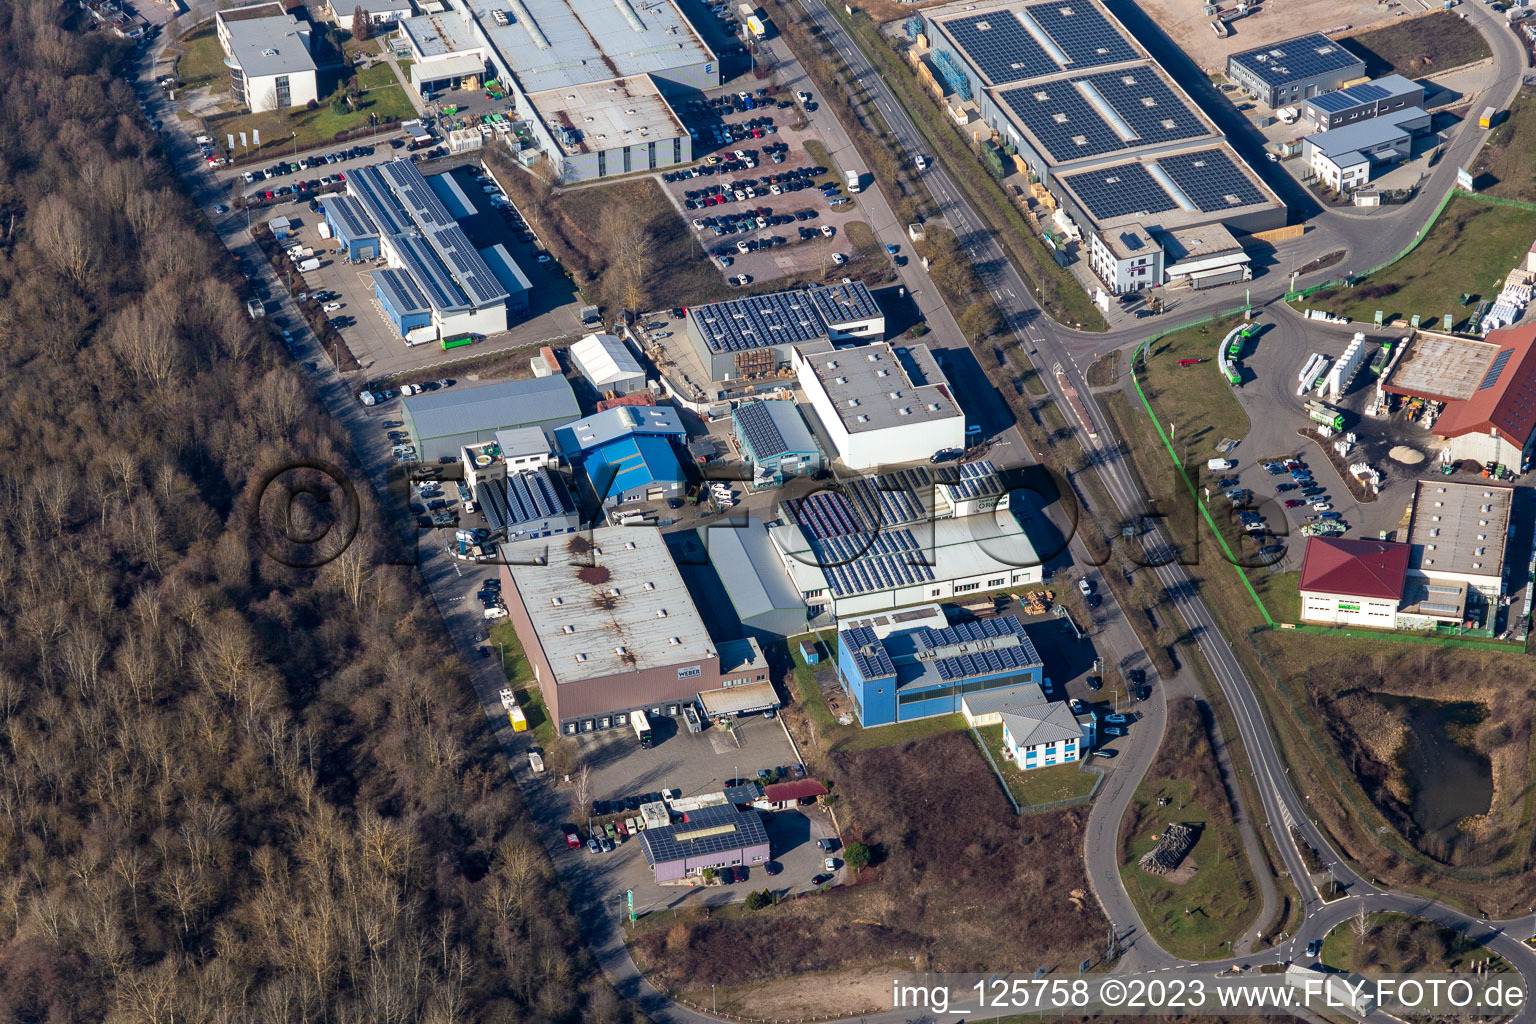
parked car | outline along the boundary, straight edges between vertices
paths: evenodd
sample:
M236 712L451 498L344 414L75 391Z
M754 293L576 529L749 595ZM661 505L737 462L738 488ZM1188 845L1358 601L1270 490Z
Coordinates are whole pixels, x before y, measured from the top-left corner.
M1083 714L1085 710L1085 706L1082 701L1076 698L1069 699L1069 710L1075 715Z
M1118 752L1111 748L1099 748L1094 751L1094 754L1102 758L1111 759L1115 757Z
M1094 584L1087 577L1083 577L1078 580L1078 590L1082 595L1087 596L1093 593L1094 589Z
M1292 498L1294 499L1287 499L1284 503L1286 508L1294 508L1299 507L1305 504L1304 500Z
M1106 725L1100 730L1103 735L1111 737L1122 737L1126 735L1126 730L1124 726Z
M568 848L573 849L580 849L582 845L581 841L578 835L573 832L567 832L565 838ZM489 647L484 649L489 651Z

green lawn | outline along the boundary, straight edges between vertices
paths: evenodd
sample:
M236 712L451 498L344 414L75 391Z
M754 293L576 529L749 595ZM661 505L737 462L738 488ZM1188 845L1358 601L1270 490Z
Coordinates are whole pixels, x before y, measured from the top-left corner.
M1472 169L1478 190L1487 194L1527 201L1536 201L1536 91L1525 89L1520 92L1510 108L1507 119L1491 132Z
M844 184L824 144L817 140L808 140L803 144L811 166L819 166L827 168L826 172L814 179L812 184L818 188L825 184L830 183Z
M398 82L395 76L393 68L386 62L382 61L358 72L357 77L360 90L367 91L390 87L398 87Z
M487 633L491 647L503 661L505 674L528 721L528 727L538 745L545 750L550 770L560 770L550 758L558 758L557 750L562 742L548 712L514 627L504 621L490 628Z
M1171 430L1175 448L1187 464L1202 464L1217 454L1213 448L1222 438L1243 439L1250 429L1249 420L1219 369L1215 355L1223 339L1239 319L1231 318L1173 333L1147 346L1140 375L1141 386L1157 411L1165 432ZM1202 358L1200 365L1180 367L1179 359ZM1258 335L1257 344L1264 344L1263 334Z
M1099 776L1094 773L1082 770L1076 763L1022 770L1003 756L1002 724L979 727L976 731L1001 772L1016 802L1023 808L1090 795Z
M1424 17L1404 19L1380 28L1340 39L1348 48L1365 60L1367 76L1378 77L1394 72L1413 78L1440 72L1490 57L1491 51L1481 34L1455 12L1438 11Z
M299 109L289 112L286 121L273 112L249 114L219 122L216 127L219 133L260 131L264 142L261 151L277 156L293 152L295 144L293 133L297 133L297 148L301 150L330 142L338 132L368 125L370 114L377 114L381 122L388 118L407 119L415 116L413 107L404 91L397 84L367 91L360 99L356 110L338 114L329 109L329 99L312 111Z
M1459 196L1451 200L1432 229L1407 257L1348 288L1327 289L1297 303L1299 308L1319 308L1360 321L1372 322L1376 311L1383 311L1387 322L1419 315L1427 326L1450 313L1458 322L1470 317L1472 306L1461 306L1460 297L1465 292L1475 300L1495 297L1508 271L1522 260L1536 234L1536 211L1480 202L1472 198Z
M1220 959L1228 953L1227 943L1237 940L1252 922L1258 903L1235 826L1220 818L1213 825L1205 808L1189 799L1189 782L1181 780L1143 781L1133 798L1141 823L1138 834L1130 838L1130 860L1121 867L1122 879L1142 921L1158 944L1173 954L1190 959ZM1140 869L1139 858L1156 844L1152 836L1173 822L1196 823L1205 826L1190 855L1196 866L1193 876L1181 885ZM1168 806L1156 806L1159 797L1169 798Z
M213 83L227 78L228 70L224 64L224 55L213 27L196 30L181 41L181 54L176 63L176 77L187 87Z
M1326 938L1319 958L1324 965L1344 972L1400 974L1419 971L1441 973L1470 971L1474 962L1493 957L1488 969L1495 974L1510 971L1509 964L1480 945L1442 926L1403 914L1375 913L1364 917L1364 930L1355 918L1337 926Z

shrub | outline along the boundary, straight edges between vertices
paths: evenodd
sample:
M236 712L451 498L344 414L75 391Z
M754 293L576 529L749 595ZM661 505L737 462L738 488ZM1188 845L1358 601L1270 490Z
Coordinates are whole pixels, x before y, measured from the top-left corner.
M747 897L745 902L748 909L755 911L763 909L769 906L773 903L773 897L770 891L765 890L750 893Z
M859 842L851 842L846 845L843 859L852 870L856 872L860 871L870 863L870 851L867 846Z

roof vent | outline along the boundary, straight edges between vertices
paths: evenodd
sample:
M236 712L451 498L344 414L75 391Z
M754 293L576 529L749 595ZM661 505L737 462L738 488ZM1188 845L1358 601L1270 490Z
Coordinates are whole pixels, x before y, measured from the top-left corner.
M587 661L587 653L577 653L574 657L577 662L579 663Z
M620 656L624 656L628 654L627 646L619 645L614 648L615 653Z
M681 638L674 636L669 638L669 644L673 646L681 645Z
M607 592L609 596L617 597L620 596L620 590L615 587L613 588L609 588L608 592Z
M562 633L571 634L576 631L576 627L571 624L567 624L562 627Z
M557 596L551 598L551 603L554 607L563 604L563 598Z
M626 541L625 546L626 550L636 550L636 544L632 541Z
M667 617L668 613L665 608L658 608L656 612L656 617L661 618Z

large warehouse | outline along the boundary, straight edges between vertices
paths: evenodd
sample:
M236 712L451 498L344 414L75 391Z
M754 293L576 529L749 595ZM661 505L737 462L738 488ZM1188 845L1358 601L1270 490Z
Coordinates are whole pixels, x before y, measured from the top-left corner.
M518 118L528 122L538 148L552 161L557 180L567 183L666 167L693 160L692 141L664 93L671 91L699 92L720 85L719 59L672 0L510 0L444 0L445 10L402 21L402 34L413 56L412 85L426 96L457 88L474 89L495 79L514 101Z
M1382 392L1443 402L1445 406L1431 430L1441 438L1452 459L1507 466L1511 472L1524 472L1536 447L1536 324L1491 331L1481 340L1424 332L1416 333L1388 367L1379 385Z
M405 424L423 461L431 461L446 456L461 457L463 447L497 439L495 433L517 427L536 426L548 433L580 411L574 393L565 377L554 376L427 392L402 399Z
M711 381L751 380L785 373L790 367L794 346L817 341L843 342L880 339L885 329L885 316L868 288L862 282L851 281L828 285L721 301L689 308L686 323L686 333Z
M1365 62L1346 48L1320 33L1314 33L1236 53L1228 57L1226 72L1228 77L1255 99L1273 109L1301 102L1336 89L1365 76Z
M862 726L866 727L960 712L965 695L1028 684L1040 686L1044 665L1018 617L1010 615L950 625L940 605L929 605L895 614L838 622L838 673Z
M997 0L988 4L967 2L922 10L927 67L952 104L972 105L1014 155L1015 163L1045 185L1084 231L1127 228L1170 230L1218 221L1248 232L1284 225L1287 213L1281 201L1237 156L1218 129L1101 4L1093 0Z
M940 450L965 447L965 417L946 378L926 345L913 345L901 356L885 341L852 348L835 348L833 342L825 340L797 346L792 357L798 379L842 463L853 470L927 460Z
M481 252L477 251L437 193L410 160L394 160L349 171L346 196L326 199L326 220L338 242L346 248L351 258L384 256L389 268L372 272L376 298L399 335L413 343L467 333L486 335L506 331L512 294ZM524 312L528 307L526 280L512 265L521 282L514 305ZM498 263L511 263L503 248L493 255Z
M720 658L659 529L644 527L605 527L563 542L540 539L502 546L503 598L553 722L564 735L626 727L630 711L640 709L651 715L675 716L700 691L722 685Z
M762 520L755 517L740 519L727 517L699 531L710 561L742 626L752 632L780 636L794 636L807 630L807 606L790 580Z
M1408 576L1432 583L1467 587L1468 618L1481 618L1482 606L1497 606L1505 591L1505 557L1513 510L1514 488L1482 481L1462 484L1442 478L1418 481L1410 514L1408 541L1412 548Z
M921 496L890 475L872 480L861 478L846 482L841 491L824 491L780 504L780 523L767 529L782 569L812 614L830 613L838 618L1040 583L1043 565L1023 526L1008 508L980 515L935 519Z

